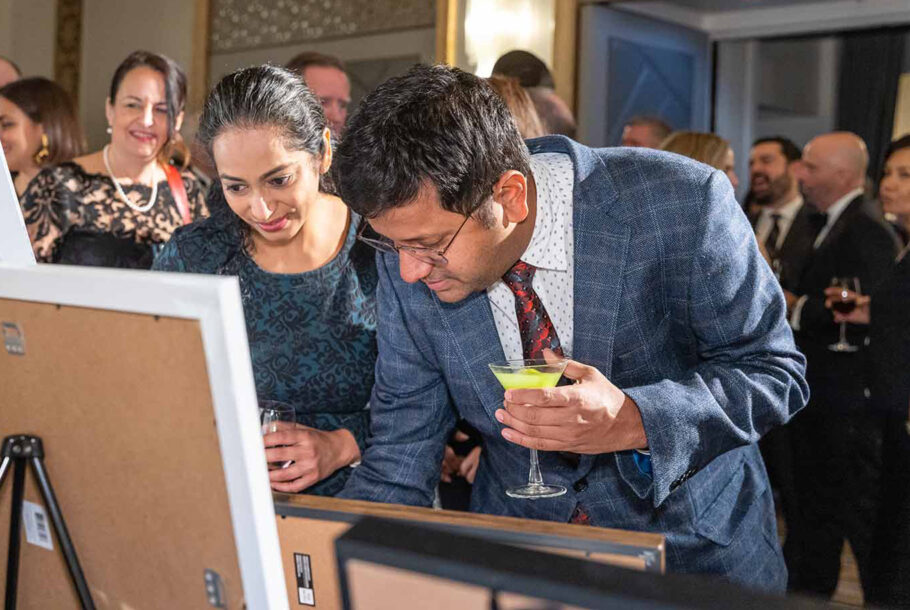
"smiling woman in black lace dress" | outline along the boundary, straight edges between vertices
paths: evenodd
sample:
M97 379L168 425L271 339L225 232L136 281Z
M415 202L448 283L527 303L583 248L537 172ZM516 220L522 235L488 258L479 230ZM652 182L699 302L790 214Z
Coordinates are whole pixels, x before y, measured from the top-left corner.
M115 71L105 109L111 140L102 150L43 170L32 180L20 200L36 258L41 262L49 262L114 267L150 268L156 248L164 244L178 227L207 214L201 188L191 173L179 170L167 162L177 147L181 146L178 131L182 123L187 79L178 65L164 56L138 50L125 59Z

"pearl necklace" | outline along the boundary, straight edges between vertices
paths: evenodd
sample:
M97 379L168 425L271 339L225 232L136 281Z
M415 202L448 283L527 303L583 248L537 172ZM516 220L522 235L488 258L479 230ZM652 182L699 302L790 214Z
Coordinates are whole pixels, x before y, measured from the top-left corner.
M153 184L151 194L148 202L144 205L138 205L128 198L122 188L119 182L114 175L109 162L108 151L110 145L106 145L103 149L103 158L106 169L115 187L117 194L126 205L137 212L144 213L151 209L155 203L157 198L158 182L153 175ZM154 168L157 170L157 161ZM154 173L157 175L157 171Z

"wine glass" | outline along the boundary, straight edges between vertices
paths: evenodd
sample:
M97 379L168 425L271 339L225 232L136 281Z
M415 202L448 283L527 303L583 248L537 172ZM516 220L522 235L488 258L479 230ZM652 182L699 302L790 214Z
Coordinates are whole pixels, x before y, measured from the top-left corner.
M550 360L530 359L495 362L488 365L504 390L555 387L569 362L566 358ZM522 499L535 499L556 497L565 494L567 490L564 486L543 484L537 449L530 449L530 470L527 484L506 489L506 494L511 497Z
M262 436L284 429L294 427L296 420L296 411L293 406L287 404L279 401L271 400L259 400L259 409L261 432ZM284 462L276 462L268 464L271 469L277 469L286 468L292 463L292 459Z
M858 278L854 277L837 277L832 279L831 285L840 289L839 298L835 299L831 305L833 310L846 315L852 312L856 307L856 299L860 292L860 283ZM849 343L846 337L846 322L840 322L839 337L838 342L827 346L830 351L841 353L850 353L858 351L858 347Z

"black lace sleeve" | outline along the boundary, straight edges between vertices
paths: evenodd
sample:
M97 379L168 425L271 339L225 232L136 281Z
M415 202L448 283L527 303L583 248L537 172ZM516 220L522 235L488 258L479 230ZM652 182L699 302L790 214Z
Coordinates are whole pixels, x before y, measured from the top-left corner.
M185 171L181 174L186 190L192 219L197 220L209 217L209 212L205 200L205 193L201 183L190 171Z
M25 222L36 258L40 262L51 262L61 239L73 223L73 218L67 209L70 198L65 193L65 184L66 178L58 168L52 167L41 170L27 187L20 200Z

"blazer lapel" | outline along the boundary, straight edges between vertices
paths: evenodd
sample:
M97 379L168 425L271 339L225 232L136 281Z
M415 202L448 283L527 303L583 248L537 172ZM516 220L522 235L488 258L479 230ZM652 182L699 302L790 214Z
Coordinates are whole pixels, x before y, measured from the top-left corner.
M572 359L598 368L607 377L611 377L615 334L622 296L623 279L630 239L630 229L619 222L611 225L609 215L604 213L605 198L615 198L616 192L604 191L604 185L593 179L584 180L575 190L574 216L574 339Z
M853 218L862 208L864 197L859 195L850 202L841 214L817 248L816 251L821 251L833 243L837 243L838 238L842 234Z
M470 383L491 419L495 422L493 415L496 409L501 408L503 400L503 391L488 367L490 363L506 359L503 351L487 294L483 291L472 294L462 301L454 304L445 303L435 299L441 322L445 327L450 337L449 345L456 352L455 356L460 362Z

